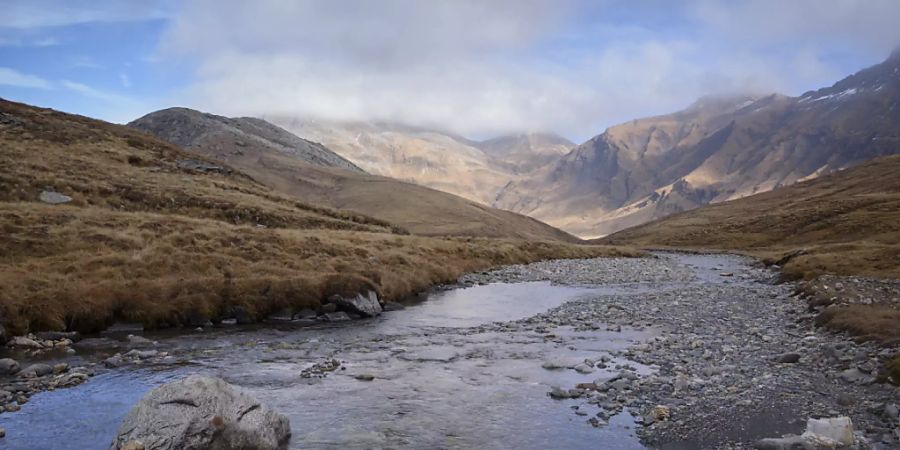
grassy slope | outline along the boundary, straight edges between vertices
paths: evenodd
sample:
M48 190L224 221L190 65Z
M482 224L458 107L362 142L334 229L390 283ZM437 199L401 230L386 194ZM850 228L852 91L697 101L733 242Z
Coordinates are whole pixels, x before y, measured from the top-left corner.
M824 274L900 278L900 155L876 159L853 168L773 191L677 214L600 239L599 243L651 247L737 250L781 263L786 277L811 280ZM870 304L836 306L825 309L818 319L819 323L887 344L900 342L900 302L888 296ZM829 289L825 283L816 280L803 286L812 303L823 297L828 305L836 293L833 286Z
M229 316L237 306L258 317L283 307L317 306L324 296L373 287L386 299L397 299L435 283L453 280L462 273L495 265L559 257L581 257L623 254L624 250L599 246L576 246L558 242L533 242L479 238L436 238L406 235L387 222L361 215L304 204L259 184L243 174L200 173L179 169L177 161L191 156L170 145L121 126L0 100L0 322L15 333L44 329L100 330L116 319L140 321L149 326L181 325L193 320ZM49 187L74 198L66 205L49 205L38 201L39 192Z
M625 244L649 247L738 250L776 260L789 253L803 249L807 253L789 259L784 266L785 273L791 277L812 278L821 274L854 275L900 278L900 159L900 155L873 160L856 167L776 190L673 215L650 223L619 232L594 242L609 244Z

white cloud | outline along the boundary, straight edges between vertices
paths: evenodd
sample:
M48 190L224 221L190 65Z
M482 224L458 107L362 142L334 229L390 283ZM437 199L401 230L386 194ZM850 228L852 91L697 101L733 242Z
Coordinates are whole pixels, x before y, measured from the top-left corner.
M120 81L123 87L128 88L132 87L131 86L131 82L130 78L127 74L123 73L119 74Z
M37 76L22 73L10 68L0 67L0 85L5 85L19 87L43 89L50 89L51 85L49 82Z
M696 0L689 4L642 2L633 7L670 20L657 30L644 24L621 23L595 2L560 1L390 0L278 1L196 0L176 16L161 42L157 58L177 57L196 65L195 81L187 91L186 102L217 113L239 115L286 114L336 120L377 120L438 127L473 137L520 130L553 130L581 140L597 133L606 126L640 116L677 110L704 94L738 91L799 93L832 82L845 73L823 56L830 51L885 55L899 36L889 18L899 17L900 1L871 0L872 10L841 0L834 0L836 12L809 0L777 3L769 0L740 1L732 8L710 0ZM586 6L597 17L581 18Z
M0 16L0 27L16 28L23 29L60 26L83 23L133 21L167 18L171 14L173 9L166 0L129 1L101 0L69 0L65 1L45 0L4 0L2 8L3 12Z

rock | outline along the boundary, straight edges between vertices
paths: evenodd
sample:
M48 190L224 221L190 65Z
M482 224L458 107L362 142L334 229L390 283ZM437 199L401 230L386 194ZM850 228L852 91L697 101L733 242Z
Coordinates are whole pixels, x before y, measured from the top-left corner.
M842 392L838 394L836 401L839 405L846 406L851 406L856 403L856 399L848 393Z
M18 362L13 359L9 358L0 359L0 376L5 375L13 375L19 371L20 367Z
M337 307L335 304L331 303L327 303L320 306L319 310L322 315L327 314L333 313L337 311Z
M851 368L841 372L839 376L844 382L849 383L867 384L873 382L875 378L855 368Z
M192 375L184 379L157 387L144 396L130 411L121 424L110 450L123 450L127 444L136 441L153 450L200 450L204 449L233 450L243 449L274 450L285 447L290 437L290 424L287 417L277 413L220 379L196 375Z
M586 364L582 363L575 366L574 369L575 370L580 373L584 374L588 374L594 372L594 369L590 366Z
M329 298L330 302L336 306L338 310L367 317L373 317L381 314L382 308L380 304L376 293L370 290L365 294L361 293L354 297L348 299L340 296L333 296Z
M48 375L53 373L53 368L47 364L37 363L30 366L24 369L19 372L18 376L27 378L32 377L40 377Z
M16 347L36 349L42 349L43 345L35 340L22 336L16 336L9 341L7 345L12 347Z
M125 364L125 362L121 354L116 354L102 361L103 365L109 368L116 368L121 366Z
M777 362L782 363L795 363L799 361L802 356L798 353L786 353L777 357Z
M559 400L571 398L568 391L554 386L548 394L551 398Z
M650 410L649 416L656 421L663 421L668 420L670 414L670 410L667 406L661 405L657 405Z
M331 322L336 322L347 321L351 320L350 316L346 313L342 311L337 311L339 312L327 313L322 315L317 318L322 321Z
M0 438L4 438L6 434L6 432L5 428L0 427Z
M884 407L883 411L883 415L888 418L897 419L900 417L900 410L898 410L898 406L895 404L889 404Z
M0 325L0 345L2 345L6 344L8 337L5 327L2 325Z
M146 350L142 351L140 350L134 349L124 354L124 357L132 358L137 359L145 359L155 357L160 353L156 350Z
M59 364L55 364L52 368L53 373L58 375L69 371L69 364L65 363L57 363Z
M375 379L374 375L368 374L359 374L354 377L354 378L361 381L371 381Z
M48 190L43 190L39 197L40 201L50 204L63 204L72 201L72 198L57 192Z
M722 277L732 277L735 275L731 272L721 272L719 275Z
M845 416L843 417L816 419L808 419L806 430L801 437L814 445L827 448L849 447L854 444L853 427L851 419Z
M138 441L130 441L126 443L121 447L121 450L145 450L145 446L142 442Z

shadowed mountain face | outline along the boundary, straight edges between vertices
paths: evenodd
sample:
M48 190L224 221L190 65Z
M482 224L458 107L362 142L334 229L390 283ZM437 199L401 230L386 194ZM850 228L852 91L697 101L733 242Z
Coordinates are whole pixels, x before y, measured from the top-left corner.
M512 183L499 194L496 206L530 215L582 236L599 236L707 203L723 201L770 190L900 151L900 56L896 52L883 63L861 71L829 87L794 97L773 95L764 97L705 98L679 113L638 120L616 126L581 145L555 163L544 167L528 179Z
M547 134L530 134L502 137L483 142L475 142L449 133L391 124L324 122L284 117L268 117L272 122L306 139L319 142L355 163L368 172L418 184L451 193L488 205L494 202L499 191L510 182L570 150L574 145L562 138Z
M570 141L558 135L547 133L525 133L521 134L502 136L473 144L493 158L514 172L520 174L525 174L557 160L561 156L569 152L575 145Z
M479 204L451 194L390 178L369 174L321 145L297 137L287 131L260 119L250 118L229 119L182 108L174 108L151 113L129 124L133 128L143 130L201 156L226 163L273 189L313 203L363 214L395 224L415 234L430 235L457 235L551 240L578 241L573 236L529 217Z

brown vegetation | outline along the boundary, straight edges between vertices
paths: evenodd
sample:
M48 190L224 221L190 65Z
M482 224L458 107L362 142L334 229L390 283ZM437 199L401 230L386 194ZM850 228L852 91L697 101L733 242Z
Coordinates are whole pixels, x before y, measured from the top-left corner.
M773 262L781 260L785 275L791 278L810 279L822 274L849 275L900 278L900 159L900 155L873 160L853 168L773 191L677 214L594 241L607 244L624 244L648 247L711 249L739 251L766 258Z
M384 221L361 215L306 204L262 186L239 172L199 172L180 168L179 161L198 158L137 131L85 118L0 100L0 322L15 333L45 329L100 330L115 320L139 321L150 327L173 326L229 316L239 309L256 318L283 307L316 306L324 296L373 288L386 299L398 299L437 283L451 281L464 272L549 258L633 254L616 248L551 242L471 238L435 238L410 235ZM69 204L51 205L38 201L41 192L48 189L73 197Z
M767 262L781 265L785 278L811 280L826 274L900 279L900 155L876 159L853 168L773 191L677 214L597 240L597 243L651 247L738 251L764 258ZM833 306L824 310L819 323L884 343L896 343L900 337L900 312L895 299L872 296L878 304ZM821 283L806 283L811 306L824 306L832 303L834 292L826 292Z

